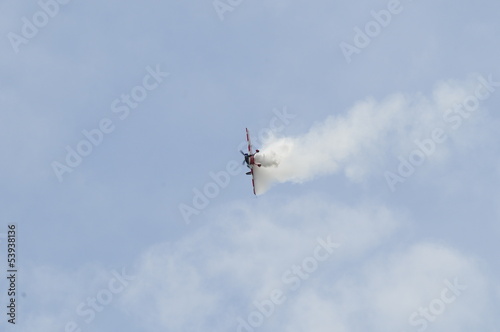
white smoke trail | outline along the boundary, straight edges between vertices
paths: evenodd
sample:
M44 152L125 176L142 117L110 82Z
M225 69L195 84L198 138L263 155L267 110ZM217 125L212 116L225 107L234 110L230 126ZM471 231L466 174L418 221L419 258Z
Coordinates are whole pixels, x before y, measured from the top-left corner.
M256 190L257 194L263 194L272 184L287 182L301 183L324 175L342 172L352 181L360 181L373 171L379 171L389 156L395 158L412 148L415 140L428 137L433 129L447 125L443 119L453 105L460 102L477 87L477 81L460 82L448 81L436 85L431 97L426 97L419 93L413 95L395 94L380 102L370 99L357 103L344 115L328 117L324 122L314 125L306 134L296 137L272 137L267 140L256 158L263 166L254 168Z

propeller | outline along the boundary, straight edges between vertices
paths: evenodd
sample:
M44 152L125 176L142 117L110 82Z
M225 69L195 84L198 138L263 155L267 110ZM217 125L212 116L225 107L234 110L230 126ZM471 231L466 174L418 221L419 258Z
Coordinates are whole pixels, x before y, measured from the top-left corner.
M245 158L246 156L246 155L241 149L240 152ZM246 159L244 159L242 163L243 166L246 162Z

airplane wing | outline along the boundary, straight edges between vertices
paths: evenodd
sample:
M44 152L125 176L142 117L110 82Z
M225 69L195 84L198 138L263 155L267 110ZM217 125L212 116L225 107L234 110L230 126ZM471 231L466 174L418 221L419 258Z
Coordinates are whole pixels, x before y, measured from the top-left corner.
M248 152L250 155L254 154L253 149L250 138L250 136L248 128L246 128L246 134L248 146Z
M253 191L254 195L256 195L255 184L255 174L253 168L251 169L252 181Z
M248 128L246 128L246 134L248 146L248 151L249 155L253 155L254 154L253 149L251 142L250 135ZM250 166L250 170L252 177L252 181L253 191L254 195L256 195L255 184L255 173L253 167L254 166Z

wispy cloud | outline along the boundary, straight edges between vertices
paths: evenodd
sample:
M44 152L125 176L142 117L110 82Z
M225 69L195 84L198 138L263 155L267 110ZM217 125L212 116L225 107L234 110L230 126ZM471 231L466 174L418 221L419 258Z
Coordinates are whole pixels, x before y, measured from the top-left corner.
M90 323L95 330L99 330L101 318L125 316L147 331L168 330L240 331L256 326L263 331L273 331L279 328L291 331L311 330L320 331L362 331L413 330L422 327L426 307L433 316L424 323L440 329L460 331L461 326L486 327L491 325L489 306L493 295L488 290L493 281L479 268L478 261L446 245L427 241L411 244L398 242L398 236L410 222L404 214L376 204L361 204L351 207L333 203L326 196L308 195L289 201L244 203L239 201L206 213L206 225L176 241L157 244L147 249L137 258L131 281L113 299ZM39 324L46 326L46 331L61 328L65 323L74 322L86 327L85 318L74 309L107 292L116 276L114 272L99 266L87 266L74 273L58 269L36 268L29 279L32 285L46 284L46 288L28 291L32 305L56 303L57 307L66 308L56 315L50 310L36 313L34 307L26 308L29 319L23 322L23 327ZM445 288L456 291L451 285L457 285L461 293L448 302L452 293L446 294L446 308L434 308ZM266 314L260 305L275 296L279 290L280 303ZM311 269L311 260L322 249L321 260ZM47 303L48 293L58 297ZM262 316L257 322L252 314ZM329 251L328 243L336 244Z

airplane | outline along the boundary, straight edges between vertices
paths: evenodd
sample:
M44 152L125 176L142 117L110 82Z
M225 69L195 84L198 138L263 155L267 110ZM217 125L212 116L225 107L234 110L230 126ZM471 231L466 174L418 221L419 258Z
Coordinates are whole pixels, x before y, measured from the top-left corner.
M255 176L253 166L254 168L255 165L259 167L263 166L259 163L255 163L255 154L261 152L257 149L254 153L253 148L251 143L250 136L248 128L246 128L246 135L248 146L248 153L244 153L244 152L240 150L240 152L244 157L243 164L247 163L246 164L250 171L245 174L248 175L252 175L252 179L253 191L254 195L256 195L255 186Z

